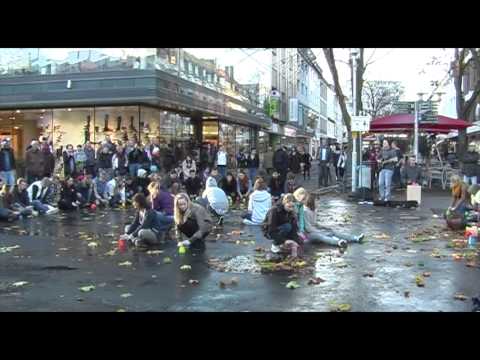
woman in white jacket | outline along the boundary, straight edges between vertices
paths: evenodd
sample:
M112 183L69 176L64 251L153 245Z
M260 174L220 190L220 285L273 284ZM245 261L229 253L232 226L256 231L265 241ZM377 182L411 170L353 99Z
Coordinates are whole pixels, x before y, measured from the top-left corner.
M348 242L362 243L365 234L360 234L359 236L355 236L335 231L325 227L320 227L316 225L315 206L315 197L311 194L307 193L303 199L298 199L305 205L304 209L305 229L308 240L312 243L322 243L342 247L346 247Z
M272 198L270 194L267 190L267 186L264 180L261 178L256 180L253 193L250 195L248 205L248 213L244 217L243 223L247 225L261 225L264 221L268 212L272 206Z

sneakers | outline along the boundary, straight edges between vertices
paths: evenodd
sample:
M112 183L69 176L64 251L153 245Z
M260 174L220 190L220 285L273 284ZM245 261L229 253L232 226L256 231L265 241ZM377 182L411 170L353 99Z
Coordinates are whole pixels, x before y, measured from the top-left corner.
M338 246L342 248L346 248L348 244L347 241L342 239L343 240L339 240L337 244Z
M59 209L57 208L53 208L49 209L46 213L46 215L50 215L55 214L59 212Z

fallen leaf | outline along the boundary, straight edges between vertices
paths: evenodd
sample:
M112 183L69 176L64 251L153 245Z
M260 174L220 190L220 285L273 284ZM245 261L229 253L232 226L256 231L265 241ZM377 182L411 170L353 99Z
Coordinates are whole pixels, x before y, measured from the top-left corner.
M363 277L373 277L374 276L373 272L367 272L369 273L365 273L364 272Z
M172 259L170 257L166 257L163 259L163 263L166 264L168 264L172 263Z
M97 287L104 287L108 284L106 283L102 283L97 285L99 286Z
M130 266L133 264L129 261L124 261L126 262L118 263L118 266Z
M67 251L70 249L66 248L60 248L57 250L62 251Z
M407 299L410 295L410 291L405 291L404 293L404 297L407 297Z
M115 249L111 250L105 253L106 256L114 256L116 254L117 250L118 249Z
M417 275L415 279L416 285L419 287L424 287L425 285L425 281L423 276L421 275Z
M92 285L88 286L80 287L79 290L83 292L89 292L94 290L95 288L95 286Z
M463 259L463 255L461 254L453 253L455 254L452 254L453 259L456 260L461 260Z
M480 267L474 262L467 262L466 265L467 267L471 267L475 268Z
M340 304L338 305L334 305L331 309L331 311L338 312L349 312L351 309L351 305L349 304Z
M0 247L0 253L4 253L11 252L12 250L20 248L20 246L18 245L13 245L15 246L5 247Z
M378 234L373 236L374 238L379 239L388 239L392 238L388 235L384 233L380 234Z
M185 271L189 271L191 270L191 266L189 265L182 265L180 268L180 270Z
M87 246L93 248L94 248L98 247L98 243L96 242L89 242Z
M454 299L463 301L467 300L467 298L464 294L458 293L454 295Z
M430 277L431 275L431 273L429 272L425 272L421 275L423 275L423 277Z
M156 255L161 254L165 251L159 250L150 250L146 252L149 255Z
M286 284L286 288L291 289L296 289L300 287L300 285L295 281L290 281L290 282Z
M124 309L119 309L115 312L126 312L126 310Z
M199 283L199 281L197 280L192 279L188 281L190 282L189 283L192 285L198 285Z
M126 293L119 295L123 298L127 298L133 296L131 293Z
M340 268L346 268L348 265L345 263L339 263L335 265L337 266L335 267Z
M256 247L255 250L257 252L265 252L265 249L262 247Z
M236 277L234 277L230 279L231 286L232 285L238 285L239 279Z
M317 285L321 283L321 282L325 282L325 280L319 277L314 277L316 278L311 278L309 279L307 284L310 285Z
M22 281L18 282L12 283L12 286L15 287L20 287L28 284L30 283L25 281Z

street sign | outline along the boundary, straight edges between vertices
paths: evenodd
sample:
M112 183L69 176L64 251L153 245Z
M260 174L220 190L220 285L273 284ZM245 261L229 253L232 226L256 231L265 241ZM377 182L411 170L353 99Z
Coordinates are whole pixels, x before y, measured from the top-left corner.
M437 123L438 121L438 104L437 102L427 101L423 101L419 103L419 119L420 123Z
M352 120L351 129L352 131L367 132L370 130L370 116L352 116L351 119Z
M394 112L398 114L413 114L414 112L415 106L415 102L407 101L401 101L403 102L398 102L394 103Z

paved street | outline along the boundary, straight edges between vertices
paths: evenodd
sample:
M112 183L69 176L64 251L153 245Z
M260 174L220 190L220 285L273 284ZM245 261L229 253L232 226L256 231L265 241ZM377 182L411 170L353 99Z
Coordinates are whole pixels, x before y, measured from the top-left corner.
M351 244L343 255L330 246L310 246L306 248L306 257L316 260L315 274L298 276L297 281L301 287L293 290L284 286L293 279L287 274L237 274L220 272L208 267L208 258L234 257L240 255L255 256L257 247L269 248L270 242L263 237L259 228L240 225L240 212L236 212L228 218L218 241L216 232L209 237L206 251L202 254L178 255L175 244L171 242L162 247L160 254L150 254L130 249L124 253L107 253L117 247L116 241L124 223L132 218L133 210L102 211L66 214L28 219L12 224L2 224L0 231L0 247L20 246L0 255L0 310L5 311L281 311L330 311L335 304L351 304L351 311L471 311L471 297L480 293L479 268L466 265L478 266L478 256L454 261L452 254L462 254L466 250L445 248L451 239L461 238L461 234L448 233L441 218L435 218L431 209L446 208L449 200L448 193L440 191L432 191L424 194L425 200L419 210L389 209L348 202L345 197L337 193L321 196L317 202L319 218L323 225L367 235L365 244ZM435 229L434 239L418 242L408 239L414 230ZM315 275L326 281L316 285L307 285L308 279ZM239 284L220 287L218 283L236 277ZM416 286L416 275L423 275L424 287ZM94 291L80 292L79 287L94 285ZM453 298L457 294L463 294L468 298L464 301ZM192 267L191 271L181 271L180 267L187 264ZM242 235L231 235L232 230L242 230ZM165 257L171 257L172 263L164 264ZM29 282L17 287L11 285L18 282ZM198 285L190 284L188 280L198 280ZM87 246L93 242L98 243L97 247Z

